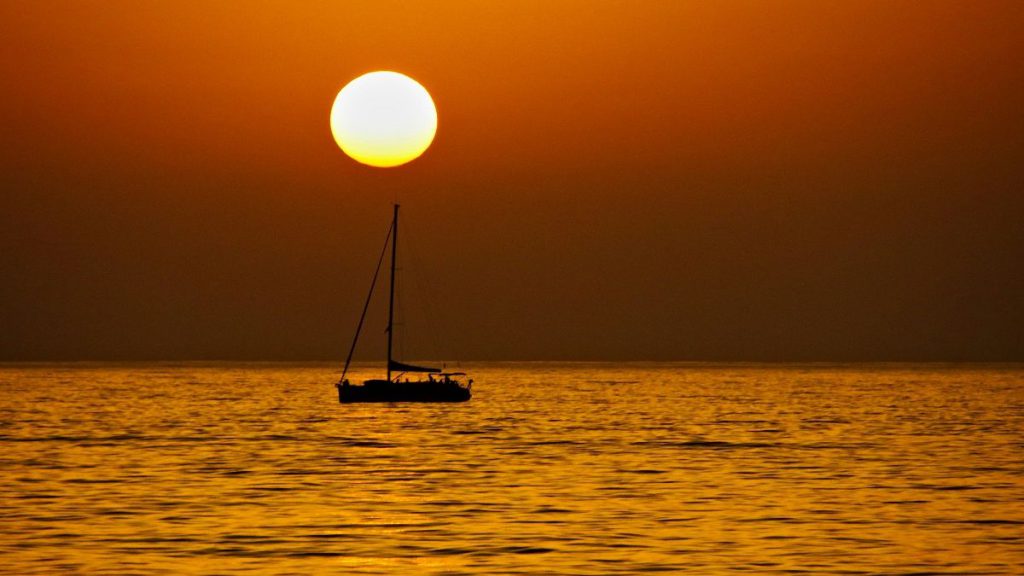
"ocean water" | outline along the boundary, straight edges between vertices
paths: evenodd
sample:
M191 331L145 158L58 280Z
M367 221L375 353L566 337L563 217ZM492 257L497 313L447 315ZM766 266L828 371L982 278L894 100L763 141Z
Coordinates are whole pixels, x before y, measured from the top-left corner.
M646 572L709 574L1024 574L1024 366L916 365L739 365L640 363L495 363L462 366L474 375L474 400L460 405L339 405L332 383L339 377L336 366L270 364L0 365L0 574L641 574ZM361 367L354 378L377 375Z

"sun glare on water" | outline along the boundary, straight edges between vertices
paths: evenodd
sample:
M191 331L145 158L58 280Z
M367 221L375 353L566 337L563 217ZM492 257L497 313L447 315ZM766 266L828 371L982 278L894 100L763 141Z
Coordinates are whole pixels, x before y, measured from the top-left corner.
M377 167L392 167L407 163L421 155L431 144L437 129L437 114L432 98L423 86L407 76L392 71L378 71L365 74L351 81L338 93L332 108L330 122L334 139L346 154L361 163Z

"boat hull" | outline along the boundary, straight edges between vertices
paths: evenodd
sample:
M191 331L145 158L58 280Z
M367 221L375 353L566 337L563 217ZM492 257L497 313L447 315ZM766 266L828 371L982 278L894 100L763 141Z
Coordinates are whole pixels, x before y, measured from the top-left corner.
M471 392L469 388L454 382L390 382L386 380L368 380L363 385L337 384L340 403L398 402L465 402L471 398Z

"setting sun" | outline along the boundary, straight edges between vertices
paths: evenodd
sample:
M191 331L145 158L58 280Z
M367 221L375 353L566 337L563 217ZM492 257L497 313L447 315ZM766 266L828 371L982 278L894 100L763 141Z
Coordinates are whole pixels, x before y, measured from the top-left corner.
M363 75L350 82L338 93L331 111L331 129L336 142L346 154L361 163L377 167L391 167L404 164L420 156L431 144L437 128L437 113L432 99L426 89L414 80L402 74L388 71L378 71Z
M0 77L12 79L0 102L0 576L56 574L386 575L599 574L1024 575L1024 0L559 1L0 1Z

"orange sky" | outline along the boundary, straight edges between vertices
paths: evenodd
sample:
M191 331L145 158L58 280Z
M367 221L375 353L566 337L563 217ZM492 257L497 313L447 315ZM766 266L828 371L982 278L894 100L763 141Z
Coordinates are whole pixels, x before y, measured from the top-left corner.
M344 355L396 194L434 291L431 305L448 331L436 353L466 359L696 359L777 360L936 359L1024 360L1024 166L1024 4L1017 2L428 2L216 3L0 2L0 72L8 80L0 96L3 130L0 139L0 359L331 359ZM349 79L377 68L410 74L433 94L440 115L437 138L424 157L400 169L380 172L345 159L331 138L327 118L335 94ZM412 352L427 349L410 334Z

